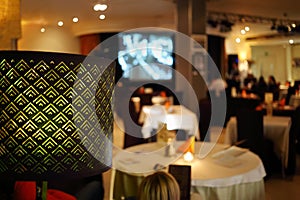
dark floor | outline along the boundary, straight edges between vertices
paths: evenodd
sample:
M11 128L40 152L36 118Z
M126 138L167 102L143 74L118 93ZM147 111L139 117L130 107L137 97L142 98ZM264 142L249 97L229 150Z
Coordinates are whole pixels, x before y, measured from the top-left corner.
M300 199L300 156L298 153L297 158L297 168L296 173L293 177L289 177L283 178L282 177L280 173L272 175L265 183L266 196L266 200L296 200Z

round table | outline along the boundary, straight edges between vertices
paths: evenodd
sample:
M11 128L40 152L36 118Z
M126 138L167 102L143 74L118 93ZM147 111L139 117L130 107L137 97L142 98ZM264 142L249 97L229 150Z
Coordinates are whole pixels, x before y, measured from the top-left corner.
M200 194L203 199L263 199L265 198L263 177L266 175L263 165L259 157L250 151L236 147L229 147L228 145L211 143L196 142L195 147L195 159L191 162L184 161L182 157L182 153L178 153L171 157L165 156L166 145L158 143L148 143L134 146L116 153L113 159L113 172L114 189L113 193L114 199L118 199L122 197L135 196L139 185L143 177L155 172L155 168L161 167L162 170L167 170L169 164L186 165L190 165L192 170L191 173L191 192ZM184 143L182 142L176 142L174 145L176 149Z

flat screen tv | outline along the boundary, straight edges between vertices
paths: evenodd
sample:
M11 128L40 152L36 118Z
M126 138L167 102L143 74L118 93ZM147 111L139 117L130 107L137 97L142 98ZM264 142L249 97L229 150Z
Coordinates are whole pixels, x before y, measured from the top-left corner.
M170 82L174 81L174 71L175 65L174 48L174 33L168 32L126 32L118 34L118 62L121 67L123 71L123 78L128 79L129 82L151 82L155 83L164 82Z

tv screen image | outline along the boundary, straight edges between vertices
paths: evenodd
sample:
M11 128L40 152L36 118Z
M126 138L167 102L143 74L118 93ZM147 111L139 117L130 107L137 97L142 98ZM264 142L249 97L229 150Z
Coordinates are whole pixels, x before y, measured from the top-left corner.
M159 80L172 80L173 76L174 60L174 41L172 33L142 33L144 32L138 33L139 32L129 33L125 33L119 34L119 40L118 61L123 71L123 77L128 79L131 81Z

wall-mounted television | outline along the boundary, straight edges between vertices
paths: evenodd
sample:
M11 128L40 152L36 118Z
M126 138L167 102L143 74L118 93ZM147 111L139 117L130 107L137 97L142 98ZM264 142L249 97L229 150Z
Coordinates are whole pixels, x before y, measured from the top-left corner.
M170 82L174 81L175 56L174 55L174 34L170 32L124 32L118 34L118 63L121 67L123 71L123 78L127 79L130 82L150 82L148 83Z

